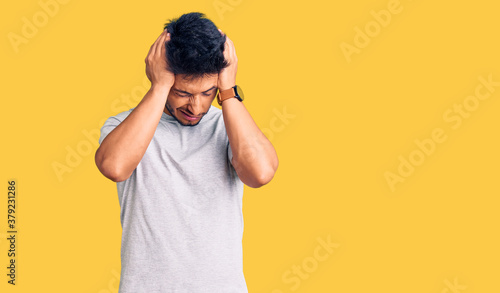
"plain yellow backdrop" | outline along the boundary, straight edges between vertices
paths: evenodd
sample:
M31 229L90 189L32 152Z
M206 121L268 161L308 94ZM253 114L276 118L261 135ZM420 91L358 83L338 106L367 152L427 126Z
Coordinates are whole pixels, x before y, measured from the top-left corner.
M121 230L116 185L98 172L93 159L100 127L106 118L135 106L148 89L144 59L167 20L195 10L204 13L233 40L239 60L237 82L245 92L245 106L276 148L281 163L272 183L258 189L244 188L244 271L250 293L321 292L436 292L498 292L499 254L499 138L500 80L499 3L491 0L465 1L422 1L418 0L308 1L217 0L195 1L28 1L6 2L0 14L2 105L0 109L2 144L1 159L0 242L0 292L34 292L117 293L119 275ZM7 186L9 179L17 179L16 286L8 285Z

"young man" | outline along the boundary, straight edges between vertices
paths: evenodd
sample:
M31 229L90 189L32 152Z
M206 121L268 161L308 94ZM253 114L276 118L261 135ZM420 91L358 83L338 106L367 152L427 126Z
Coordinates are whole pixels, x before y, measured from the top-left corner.
M100 145L95 155L96 165L103 175L116 182L121 210L122 237L120 293L184 292L195 293L241 293L248 292L243 272L242 255L243 218L242 211L243 184L256 188L268 183L273 177L278 166L278 158L273 146L257 126L239 98L241 90L236 84L237 58L233 42L201 13L189 13L167 23L164 31L151 47L146 59L146 72L152 87L136 107L109 118L101 128ZM222 110L211 105L219 90Z

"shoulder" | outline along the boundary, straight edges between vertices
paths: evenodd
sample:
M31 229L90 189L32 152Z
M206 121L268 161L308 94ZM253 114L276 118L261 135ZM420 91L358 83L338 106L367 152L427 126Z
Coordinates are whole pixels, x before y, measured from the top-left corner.
M111 117L114 117L119 120L122 121L135 109L135 108L135 107L128 110L121 112L114 116Z
M130 109L119 113L113 116L111 116L105 121L104 125L108 125L113 124L120 123L132 112L135 107Z
M132 112L133 108L132 109L125 111L122 112L108 118L104 123L101 128L101 133L98 141L100 145L101 144L105 137L116 127Z

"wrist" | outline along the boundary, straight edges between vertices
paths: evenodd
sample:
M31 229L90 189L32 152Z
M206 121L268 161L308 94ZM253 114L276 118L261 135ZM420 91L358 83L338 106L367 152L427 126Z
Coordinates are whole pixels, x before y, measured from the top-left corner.
M233 83L228 83L220 84L222 85L218 86L220 92L221 91L226 90L231 88L235 86L236 85L233 81Z
M150 88L150 91L155 92L162 93L166 93L168 94L170 90L173 85L174 84L152 84Z

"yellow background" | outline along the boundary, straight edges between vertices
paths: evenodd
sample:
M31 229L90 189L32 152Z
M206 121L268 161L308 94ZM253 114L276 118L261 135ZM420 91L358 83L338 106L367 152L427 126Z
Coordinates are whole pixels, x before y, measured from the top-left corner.
M254 0L158 1L69 1L43 24L43 10L37 0L6 2L0 14L2 103L0 116L2 129L1 176L3 190L0 202L0 292L118 292L121 232L116 184L101 175L93 162L98 137L88 138L83 132L96 133L106 118L136 105L146 90L144 58L168 19L193 11L203 12L234 41L239 63L237 81L245 91L245 106L276 147L281 163L272 183L258 189L244 188L244 271L250 293L321 292L499 292L499 163L500 87L494 87L490 97L477 103L466 97L474 95L482 77L500 81L499 4L495 1L402 1L386 26L375 25L373 14L396 4L391 0L361 1L272 1ZM15 178L18 182L17 286L7 285L7 257L6 226L7 180ZM403 182L395 183L393 192L384 175L387 171L397 175L400 160L419 150L414 141L430 139L435 128L442 129L446 137ZM444 119L445 112L467 100L474 108L458 127ZM371 27L369 43L347 58L340 44L354 46L358 28L362 31ZM37 32L15 47L9 39L14 34L23 38L23 17L32 22L39 16ZM321 239L329 238L339 246L321 262L314 257ZM67 154L79 149L81 160L68 167ZM53 165L66 165L70 171L58 178ZM310 272L300 277L292 273L294 265ZM290 116L284 120L279 118L284 111ZM227 10L217 12L216 6Z

